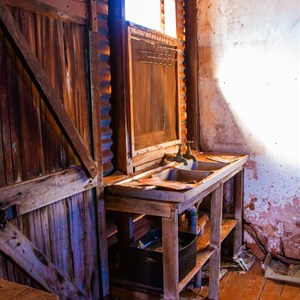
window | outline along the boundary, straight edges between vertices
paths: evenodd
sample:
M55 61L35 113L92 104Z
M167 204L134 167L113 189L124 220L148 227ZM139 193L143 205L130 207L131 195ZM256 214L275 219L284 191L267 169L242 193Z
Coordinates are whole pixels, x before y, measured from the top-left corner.
M166 34L173 37L176 37L176 15L175 0L125 0L125 16L126 20L148 28L156 30Z
M174 0L121 0L119 1L109 1L109 19L108 17L111 57L111 78L112 92L111 103L112 107L111 114L112 119L111 126L113 130L113 142L112 149L114 153L114 164L115 168L128 174L135 173L161 164L164 153L174 153L177 149L176 145L182 140L186 139L185 108L184 57L183 53L184 49L184 1Z

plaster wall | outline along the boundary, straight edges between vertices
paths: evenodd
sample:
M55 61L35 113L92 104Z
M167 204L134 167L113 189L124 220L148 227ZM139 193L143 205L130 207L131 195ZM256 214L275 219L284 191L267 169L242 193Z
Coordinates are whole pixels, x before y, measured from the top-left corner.
M198 42L198 90L199 100L201 150L206 151L216 151L234 153L250 153L250 159L245 172L245 220L252 224L265 247L269 252L285 255L291 258L300 259L300 202L299 198L300 174L300 22L300 0L197 0Z

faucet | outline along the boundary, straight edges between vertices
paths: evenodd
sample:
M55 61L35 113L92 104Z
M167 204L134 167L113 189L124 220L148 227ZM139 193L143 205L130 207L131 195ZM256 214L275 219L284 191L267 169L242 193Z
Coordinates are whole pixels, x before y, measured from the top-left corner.
M178 144L178 151L176 155L176 156L164 154L164 160L174 161L178 162L182 162L185 164L183 165L188 165L187 161L182 155L181 149L182 145L183 144Z
M196 157L195 156L191 154L191 143L192 145L193 141L188 141L186 142L187 148L186 152L183 156L184 158L189 159L193 159L193 161L197 161Z

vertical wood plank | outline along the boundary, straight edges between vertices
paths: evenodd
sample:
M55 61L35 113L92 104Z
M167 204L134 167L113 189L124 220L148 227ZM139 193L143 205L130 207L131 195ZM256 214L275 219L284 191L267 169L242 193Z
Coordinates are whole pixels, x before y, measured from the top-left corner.
M3 153L4 145L2 130L3 125L2 124L3 122L1 117L0 120L0 187L4 186L6 185L5 174L4 154ZM5 82L4 74L6 73L5 66L5 61L4 42L4 38L2 30L0 32L0 81L1 83ZM7 101L7 97L5 93L1 91L0 95L0 99L1 103ZM2 114L1 106L0 104L0 118Z
M235 252L242 246L243 242L243 207L244 203L243 199L244 187L243 183L244 179L244 172L243 170L234 176L234 218L238 221L234 231L233 251Z
M35 109L36 126L35 127L35 139L38 146L36 148L37 174L42 175L46 174L45 164L45 160L43 148L42 122L41 109L42 102L41 97L37 89L33 83L31 84L32 97ZM40 24L41 24L39 15L34 15L33 13L30 27L32 32L32 36L31 40L34 41L35 47L33 50L38 60L41 62L43 61L42 43L41 38L41 28Z
M1 90L0 100L0 115L1 129L0 133L2 136L2 155L4 166L4 171L3 175L5 175L5 180L6 184L10 185L14 183L14 178L12 160L12 149L11 132L9 114L9 102L10 100L7 93L7 89L3 89L4 91ZM5 63L5 53L3 53L1 60L1 67L2 71L0 75L0 82L5 82L6 87L8 83L7 76L7 69ZM8 41L4 38L3 44Z
M9 109L10 130L11 138L12 156L12 160L14 176L14 182L17 183L21 181L23 177L22 171L21 160L21 149L20 134L19 125L18 106L18 102L16 88L16 59L14 51L10 43L6 40L5 44L6 68L6 72L5 72L7 80L6 83L6 90Z
M97 194L96 192L97 201L97 205L98 229L99 251L99 255L101 275L100 280L101 280L100 285L102 289L102 297L104 298L108 296L110 292L109 281L109 277L108 254L107 242L106 231L106 225L105 208L104 191L100 192L98 187L97 190Z
M162 231L163 253L163 269L164 291L164 299L170 299L174 300L179 299L179 274L178 251L178 216L177 211L171 213L171 218L162 218Z
M219 289L219 282L220 264L221 242L221 237L220 237L222 222L222 214L223 192L223 185L221 184L216 190L212 192L211 201L211 218L210 216L211 221L210 242L210 246L215 249L215 250L211 257L209 261L209 299L218 299Z
M187 87L186 91L187 103L187 131L188 139L194 142L193 146L198 150L200 149L199 121L199 117L197 101L198 97L198 74L197 63L198 59L197 32L199 27L197 25L197 10L196 1L185 0L185 17L186 25L185 23L186 31L185 54L185 62L186 66L185 70L186 76L186 83Z

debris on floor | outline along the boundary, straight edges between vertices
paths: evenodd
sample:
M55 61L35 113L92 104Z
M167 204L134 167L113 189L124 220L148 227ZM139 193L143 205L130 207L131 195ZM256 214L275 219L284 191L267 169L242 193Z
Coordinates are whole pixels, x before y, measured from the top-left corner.
M246 272L250 270L250 269L253 265L256 259L256 256L249 250L251 249L247 249L246 244L244 244L237 250L233 257L233 260L240 265L241 268Z
M274 258L273 259L269 253L266 257L264 264L265 272L265 277L271 279L289 282L289 283L300 284L300 265L290 264L283 263L283 262L277 259Z

